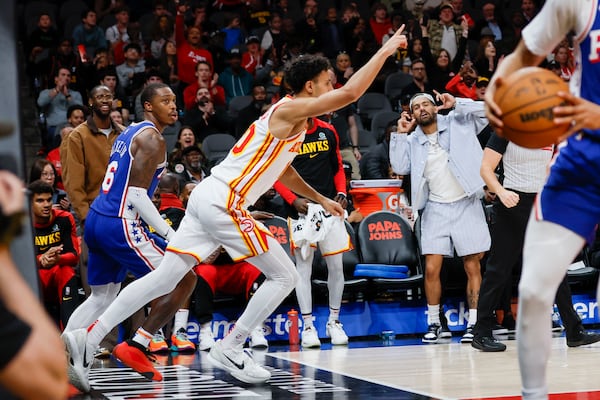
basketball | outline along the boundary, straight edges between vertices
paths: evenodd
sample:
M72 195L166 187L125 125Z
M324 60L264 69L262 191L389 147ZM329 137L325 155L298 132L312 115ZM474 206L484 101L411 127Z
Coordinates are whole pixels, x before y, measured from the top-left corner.
M569 90L568 84L550 70L537 67L527 67L516 71L505 79L502 85L497 88L494 99L502 111L503 131L503 136L520 146L530 148L540 148L551 145L557 142L558 138L568 130L570 124L555 125L553 121L553 108L560 105L566 105L565 100L557 96L556 92Z

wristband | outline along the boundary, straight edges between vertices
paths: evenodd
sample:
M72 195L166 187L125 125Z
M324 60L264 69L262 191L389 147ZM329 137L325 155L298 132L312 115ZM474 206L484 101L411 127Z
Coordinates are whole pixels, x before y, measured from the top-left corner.
M352 145L351 147L354 149L359 149L361 148L357 145Z

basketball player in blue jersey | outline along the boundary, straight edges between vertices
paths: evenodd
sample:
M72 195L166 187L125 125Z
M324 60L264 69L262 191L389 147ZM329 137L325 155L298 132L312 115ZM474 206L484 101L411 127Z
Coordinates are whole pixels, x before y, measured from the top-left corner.
M178 230L170 240L164 259L156 270L127 286L88 332L84 329L77 332L77 353L82 354L88 349L93 349L110 330L129 315L152 299L170 292L195 265L208 259L222 246L234 261L246 260L264 273L266 279L249 302L233 329L225 338L214 345L208 356L213 364L229 372L236 378L247 383L260 383L270 379L270 372L254 362L250 355L243 351L243 345L251 330L268 317L297 284L298 276L295 267L281 246L265 227L251 216L247 208L251 205L278 180L295 193L322 205L329 214L342 218L343 210L340 204L320 194L307 184L290 165L303 142L308 118L331 112L357 100L368 88L387 58L400 47L407 48L407 41L402 26L361 69L356 72L343 87L334 91L328 74L329 62L323 57L307 55L300 57L290 65L286 73L286 81L294 94L280 100L251 125L220 164L213 168L210 176L199 183L190 196L186 213ZM86 358L78 357L70 366L71 376L87 378Z
M79 348L79 343L86 343L80 334L102 314L116 297L128 272L138 277L144 276L159 265L164 255L165 241L173 236L174 231L161 217L151 200L153 193L166 166L166 145L161 133L166 126L174 123L178 117L174 94L167 84L149 84L140 95L147 120L131 125L118 137L113 145L106 173L98 196L91 206L86 221L85 240L89 248L88 279L92 290L90 296L72 315L63 336L71 363L79 359L91 365L94 348ZM158 301L153 310L154 316L164 316L168 320L182 303L183 299L190 295L195 285L195 275L191 272L183 279L175 299L168 302ZM90 391L86 376L73 376L78 370L70 369L70 380L81 391ZM153 227L160 236L151 234L141 220ZM139 358L146 360L144 353L147 342L138 351ZM155 326L153 332L166 323L162 321L162 325ZM147 333L150 339L153 334Z
M505 58L496 71L485 94L487 117L498 133L502 133L501 110L493 100L496 87L501 86L504 78L520 68L539 64L569 32L573 31L577 69L570 82L572 94L565 93L561 95L570 105L554 108L555 124L571 123L571 127L565 135L567 141L559 147L559 153L551 166L548 180L537 197L528 224L523 253L523 266L519 289L519 309L517 325L518 353L524 399L546 399L548 395L546 368L551 349L551 317L549 313L559 284L564 277L568 267L587 241L591 241L600 216L600 94L600 14L597 1L581 0L547 0L541 11L522 31L522 39L514 52Z

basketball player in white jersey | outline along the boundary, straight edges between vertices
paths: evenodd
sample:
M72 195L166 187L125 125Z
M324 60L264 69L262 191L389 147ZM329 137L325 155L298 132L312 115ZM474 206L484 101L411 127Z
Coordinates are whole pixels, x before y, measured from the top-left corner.
M561 96L571 104L553 109L556 124L571 123L571 127L564 137L568 139L553 162L548 179L537 197L528 223L523 252L523 266L519 289L519 310L517 322L517 335L523 399L546 399L548 395L546 368L551 349L551 317L548 311L552 306L556 291L569 266L586 242L592 240L600 217L600 108L600 93L597 88L600 83L600 13L597 0L547 0L539 14L523 29L521 41L514 52L505 58L496 71L485 94L487 116L497 133L502 133L501 111L493 100L496 87L501 85L503 79L518 69L539 64L570 31L574 32L575 53L577 68L569 84L574 95L565 92Z
M325 58L311 55L302 56L292 63L286 73L286 80L293 94L282 99L251 125L222 162L214 168L210 176L198 184L190 196L186 213L178 230L170 240L165 257L157 269L126 287L106 311L89 330L76 333L81 338L79 354L93 349L110 330L134 311L153 299L172 291L183 276L197 264L203 262L222 246L235 261L245 260L257 267L267 278L253 296L231 332L211 349L208 357L215 365L228 371L236 378L247 383L259 383L270 379L270 372L255 363L242 347L250 331L265 319L295 287L298 277L295 267L279 243L262 224L253 219L246 207L251 205L278 180L296 193L321 205L330 214L342 218L343 210L340 204L321 195L305 182L290 165L304 139L308 118L331 112L357 100L371 84L386 59L398 49L407 47L407 38L402 34L403 26L379 50L342 88L334 91L328 73L329 63ZM78 356L70 365L76 376L87 377L86 364L89 360Z

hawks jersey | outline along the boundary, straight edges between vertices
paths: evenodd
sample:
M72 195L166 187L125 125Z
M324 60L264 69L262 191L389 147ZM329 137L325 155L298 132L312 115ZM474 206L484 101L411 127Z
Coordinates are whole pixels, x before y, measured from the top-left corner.
M596 104L600 104L600 93L598 89L600 85L600 19L598 14L599 0L547 0L543 8L533 20L523 29L522 36L526 46L532 53L542 56L550 54L555 47L569 32L574 31L575 35L574 44L574 53L576 61L576 69L569 83L571 92ZM600 131L584 129L586 133L596 137L600 136Z
M76 265L78 261L79 247L76 235L76 230L75 221L73 215L69 212L57 209L51 209L52 216L48 223L44 224L34 224L34 246L36 256L39 256L47 251L52 247L63 245L63 249L61 253L61 265Z
M292 164L302 178L319 193L331 199L333 199L338 192L345 192L345 179L343 175L343 169L339 147L339 141L337 133L334 127L330 124L318 119L313 119L314 123L314 127L306 133L302 146ZM340 182L335 182L335 176L341 172L344 179ZM341 183L340 187L335 183Z
M101 188L99 195L95 200L91 207L97 212L102 215L133 219L137 219L138 215L134 208L131 204L126 204L126 197L130 179L131 170L133 162L133 157L131 153L131 146L135 138L143 129L148 128L158 131L154 124L148 120L143 122L131 124L122 134L118 136L113 145L106 173ZM166 165L166 152L165 154L165 161L157 166L147 192L151 199L158 183L159 178L165 169Z
M306 130L284 140L274 137L269 130L269 120L274 110L282 104L293 100L291 96L286 96L274 105L257 120L253 123L230 151L226 158L211 170L211 177L227 184L235 194L236 198L230 197L228 207L242 204L244 197L247 201L246 206L254 204L258 198L270 188L279 177L288 167L296 155L303 142Z

